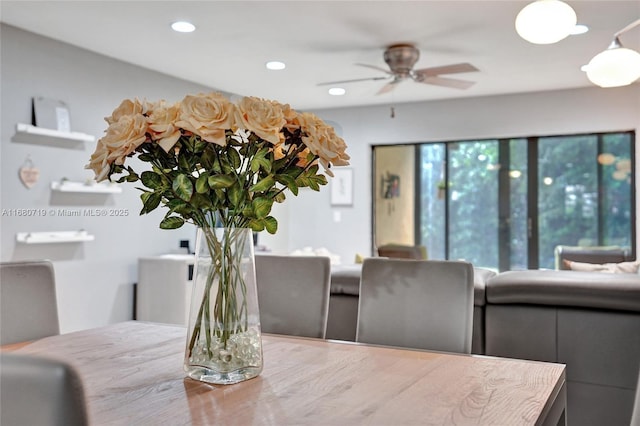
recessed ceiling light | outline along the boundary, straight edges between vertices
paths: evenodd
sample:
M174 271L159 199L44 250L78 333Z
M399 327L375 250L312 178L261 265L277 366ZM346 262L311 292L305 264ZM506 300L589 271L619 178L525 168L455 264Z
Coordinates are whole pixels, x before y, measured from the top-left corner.
M270 61L266 63L266 68L270 70L281 70L286 68L286 64L280 61Z
M345 94L346 92L347 91L343 88L337 87L333 87L334 88L330 88L328 91L329 94L335 96L341 96Z
M583 34L589 31L589 28L585 25L581 24L577 24L572 30L570 33L572 35L576 35Z
M171 24L171 27L174 31L179 32L187 33L195 31L195 26L192 24L188 22L184 21L178 21Z

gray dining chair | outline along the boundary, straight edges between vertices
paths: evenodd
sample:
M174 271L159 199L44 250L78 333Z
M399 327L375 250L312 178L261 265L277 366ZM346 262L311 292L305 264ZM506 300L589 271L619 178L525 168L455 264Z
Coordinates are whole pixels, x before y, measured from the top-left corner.
M69 365L61 361L28 355L12 353L0 353L0 424L8 426L84 426L88 424L88 416L82 382L76 371Z
M471 263L459 261L437 261L375 258L367 258L363 263L359 297L358 319L356 337L356 342L460 353L470 353L473 327L474 271Z
M40 261L0 262L0 345L33 340L59 334L59 323L57 306L54 269L51 262L44 260Z
M325 338L326 334L330 292L330 258L320 256L295 256L255 255L255 261L256 279L262 332L320 338Z

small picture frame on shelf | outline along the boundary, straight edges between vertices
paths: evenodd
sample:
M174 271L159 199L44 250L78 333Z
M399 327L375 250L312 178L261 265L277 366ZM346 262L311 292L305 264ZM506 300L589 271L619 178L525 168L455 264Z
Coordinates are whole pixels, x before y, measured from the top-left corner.
M65 102L58 100L42 97L35 97L32 99L33 111L33 125L38 127L57 130L63 132L71 132L69 108Z
M331 206L353 206L353 170L349 168L336 167L331 169L334 175L331 179Z

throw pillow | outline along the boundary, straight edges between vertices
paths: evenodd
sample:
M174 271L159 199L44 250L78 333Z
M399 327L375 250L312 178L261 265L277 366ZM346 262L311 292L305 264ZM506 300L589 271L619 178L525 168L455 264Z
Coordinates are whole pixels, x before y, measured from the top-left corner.
M565 260L564 259L565 264L570 270L579 271L592 271L608 273L632 273L636 274L639 273L640 260L615 263L595 264Z

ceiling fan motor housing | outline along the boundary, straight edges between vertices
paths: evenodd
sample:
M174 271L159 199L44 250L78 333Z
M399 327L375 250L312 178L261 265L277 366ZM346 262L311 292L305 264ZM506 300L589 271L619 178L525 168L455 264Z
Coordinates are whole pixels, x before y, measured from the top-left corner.
M384 54L384 59L393 73L398 78L409 78L411 70L419 58L419 50L412 45L406 44L396 44L388 47Z

